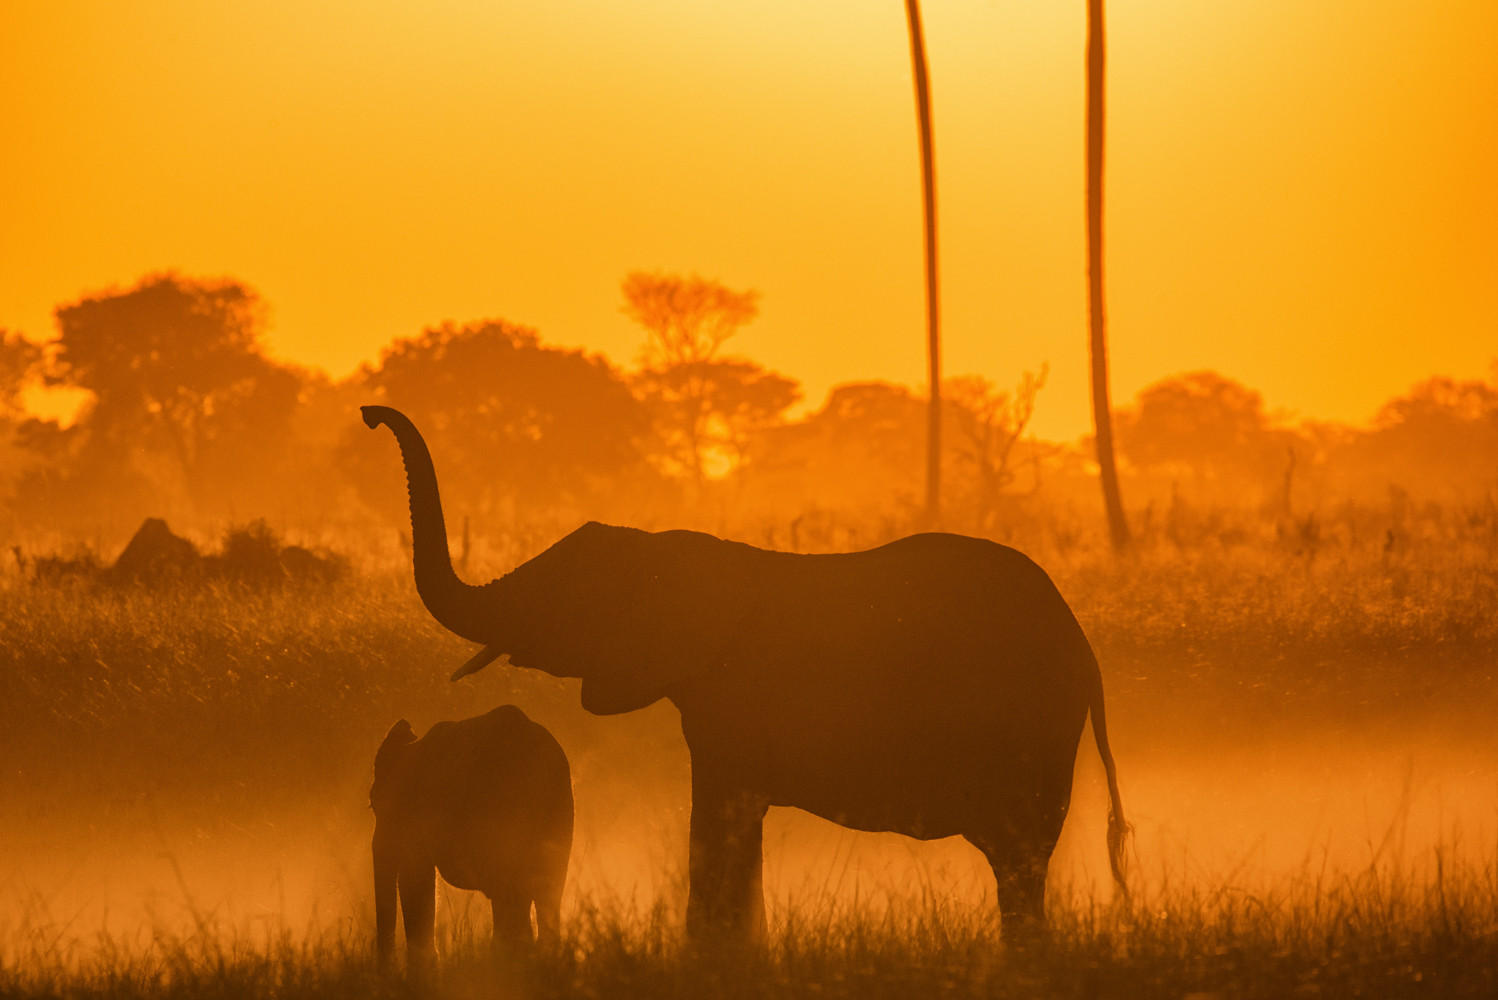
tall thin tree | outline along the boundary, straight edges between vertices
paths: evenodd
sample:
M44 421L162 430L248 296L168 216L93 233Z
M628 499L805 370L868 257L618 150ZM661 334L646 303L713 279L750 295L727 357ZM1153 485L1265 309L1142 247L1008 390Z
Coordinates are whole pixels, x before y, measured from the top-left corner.
M935 527L940 520L940 494L941 414L936 220L934 161L929 85L924 41L918 0L906 0L906 7L920 140L924 218L925 282L927 313L928 379L929 391L927 430L926 517L930 527Z
M1103 0L1088 0L1087 83L1087 210L1089 297L1089 335L1092 401L1097 457L1111 541L1116 551L1125 548L1129 541L1129 532L1122 505L1115 462L1108 383L1103 263L1103 185L1105 114L1104 92L1105 74L1105 28Z

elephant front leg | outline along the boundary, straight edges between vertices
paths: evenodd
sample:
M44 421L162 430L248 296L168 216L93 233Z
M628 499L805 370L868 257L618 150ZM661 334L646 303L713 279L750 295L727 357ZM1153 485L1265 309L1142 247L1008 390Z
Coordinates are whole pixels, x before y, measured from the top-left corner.
M689 895L687 911L688 936L699 943L719 936L734 940L760 941L766 934L762 879L762 828L769 800L735 785L713 780L710 773L702 774L694 760L689 852Z

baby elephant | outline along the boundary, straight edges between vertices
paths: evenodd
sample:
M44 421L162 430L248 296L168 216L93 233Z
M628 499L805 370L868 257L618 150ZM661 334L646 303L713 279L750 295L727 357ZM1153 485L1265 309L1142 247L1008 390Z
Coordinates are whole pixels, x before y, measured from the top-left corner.
M394 725L377 751L370 803L376 818L373 842L378 954L385 960L393 953L398 889L411 961L420 965L434 959L435 872L458 888L482 891L491 901L495 947L532 943L530 912L533 902L541 941L558 939L560 906L573 834L574 810L569 763L562 749L550 733L514 706L503 706L476 718L436 724L419 740L405 719Z

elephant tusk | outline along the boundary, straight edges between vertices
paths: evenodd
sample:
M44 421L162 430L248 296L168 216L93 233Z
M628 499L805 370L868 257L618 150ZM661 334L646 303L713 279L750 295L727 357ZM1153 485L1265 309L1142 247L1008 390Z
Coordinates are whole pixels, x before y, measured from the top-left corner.
M496 660L506 655L494 646L486 646L467 661L451 675L450 681L456 681L470 674L477 672Z

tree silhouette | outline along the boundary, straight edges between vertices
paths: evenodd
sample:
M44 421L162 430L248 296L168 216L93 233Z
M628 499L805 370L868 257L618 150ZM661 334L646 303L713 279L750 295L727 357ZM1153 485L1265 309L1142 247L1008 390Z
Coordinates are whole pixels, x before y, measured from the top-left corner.
M729 358L687 362L641 371L633 381L637 392L657 417L657 430L666 469L684 469L699 488L710 470L724 474L742 468L748 460L748 446L753 434L776 423L784 412L801 397L797 382L747 359Z
M36 380L40 372L43 359L42 347L12 331L0 328L0 421L17 422L25 415L20 395Z
M624 312L646 329L648 339L642 354L644 368L633 378L634 390L649 409L656 430L658 464L669 474L684 475L699 493L711 473L726 474L745 465L751 436L779 420L784 411L801 398L797 382L747 359L719 357L721 346L757 314L757 292L732 290L712 280L657 273L634 272L623 281Z
M749 485L761 504L800 514L813 510L832 511L848 523L865 522L874 517L895 516L905 523L923 508L908 471L921 460L927 402L904 386L880 382L842 384L833 388L821 408L797 421L766 428L754 443L758 473Z
M1498 470L1494 460L1498 453L1498 384L1440 376L1420 381L1407 392L1383 405L1375 416L1372 429L1352 437L1336 460L1357 478L1363 492L1385 491L1394 485L1415 495L1468 499L1491 495L1498 483Z
M1036 398L1048 375L1048 366L1043 364L1038 373L1025 372L1014 391L1002 390L982 376L961 376L947 380L947 398L950 402L949 416L957 428L961 442L955 450L969 470L970 516L977 532L988 532L1003 495L1016 478L1013 462L1014 451L1033 415Z
M1091 364L1092 405L1097 456L1111 541L1115 549L1123 549L1129 542L1129 532L1122 504L1115 461L1108 385L1103 262L1103 195L1105 116L1104 88L1105 80L1105 29L1103 0L1088 0L1087 85L1087 215L1089 294L1089 349Z
M1192 483L1200 495L1215 491L1218 500L1240 499L1255 487L1275 493L1291 452L1301 443L1293 431L1272 427L1260 393L1211 370L1175 375L1142 389L1134 405L1120 410L1117 416L1118 447L1133 465L1156 476Z
M215 436L240 408L260 404L263 393L294 400L293 376L261 355L258 343L265 309L255 292L235 281L200 281L163 273L145 278L130 291L91 296L56 310L59 335L48 381L89 391L94 400L87 417L94 438L111 446L158 446L173 454L184 470L191 470Z
M937 526L940 518L941 458L941 385L939 344L939 312L934 157L929 86L926 55L918 0L906 0L907 25L911 49L912 71L919 129L922 176L928 369L927 445L925 516L931 527Z
M733 291L720 283L693 275L687 276L637 271L627 275L622 284L623 312L646 330L648 339L641 355L647 368L712 360L722 344L758 315L758 293L754 291Z
M84 390L90 397L73 428L32 427L25 440L52 465L45 476L30 485L28 500L43 509L77 507L91 492L95 503L108 496L110 506L156 515L176 497L202 513L263 495L288 444L286 430L300 395L301 373L265 358L258 344L266 312L256 292L233 280L199 280L168 273L147 276L128 290L97 293L56 309L58 332L46 370L47 383Z
M41 347L12 331L0 329L0 494L9 492L8 488L18 477L26 464L27 456L20 445L20 435L16 432L25 424L26 416L21 397L26 388L35 382L39 374L43 358ZM10 521L11 517L7 511L0 524Z
M387 346L378 363L363 374L366 393L410 414L422 427L442 463L440 471L453 496L476 512L525 514L547 509L589 506L619 489L621 479L642 472L639 441L646 431L646 417L622 378L600 357L543 345L534 330L497 319L460 325L445 323ZM385 510L389 473L388 456L372 455L358 429L352 429L338 461L375 508Z
M821 408L802 419L765 428L753 441L756 474L745 485L757 504L785 513L818 510L864 526L875 523L892 532L907 530L911 521L925 515L922 499L907 472L923 455L929 400L904 386L879 382L836 385ZM947 471L945 519L984 532L1015 478L1013 455L1045 378L1045 369L1025 374L1013 391L1001 390L979 375L948 378L942 398L945 449L943 464Z

